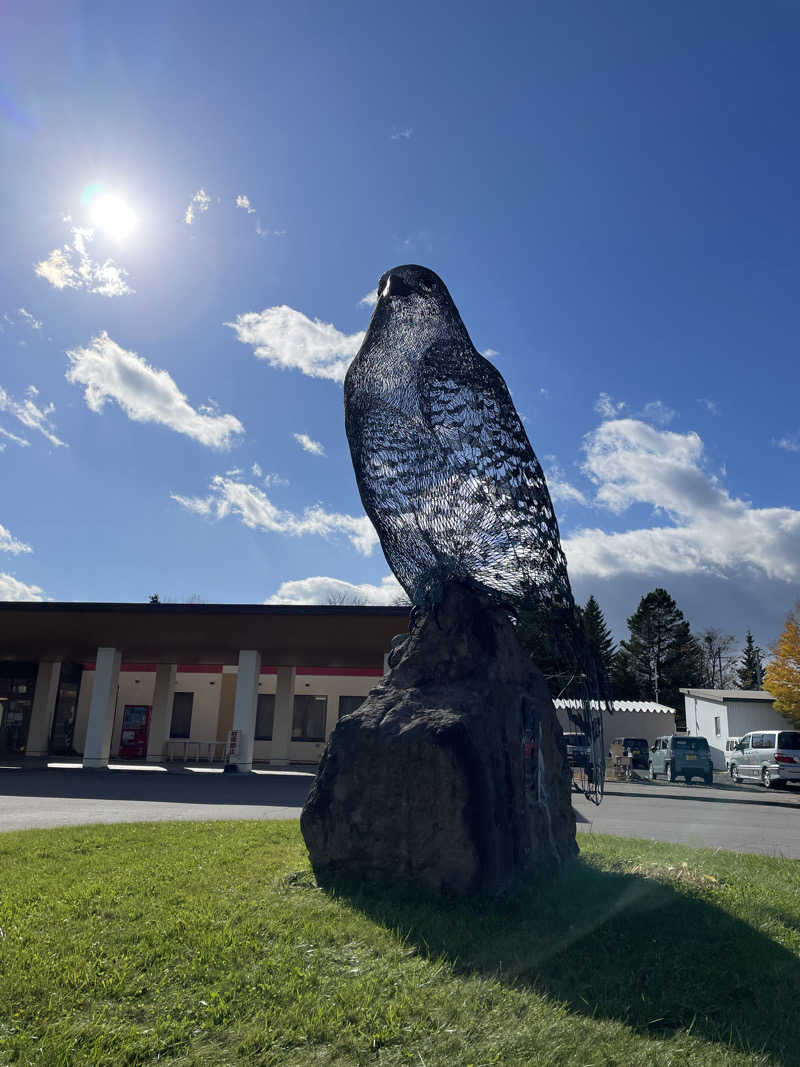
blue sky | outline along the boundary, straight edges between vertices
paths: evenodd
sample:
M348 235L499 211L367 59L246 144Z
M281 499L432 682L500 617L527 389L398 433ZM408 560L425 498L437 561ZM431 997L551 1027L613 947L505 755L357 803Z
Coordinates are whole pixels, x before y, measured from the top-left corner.
M0 598L142 601L152 592L179 600L319 602L352 586L371 603L392 599L394 586L359 501L344 434L341 379L370 317L369 295L383 270L402 262L422 262L444 277L475 343L504 374L550 481L577 599L594 591L618 635L643 592L668 587L697 630L708 625L770 643L800 592L800 461L798 247L800 9L792 3L598 4L152 3L106 5L62 0L6 10L0 49L0 190L4 236L0 273Z

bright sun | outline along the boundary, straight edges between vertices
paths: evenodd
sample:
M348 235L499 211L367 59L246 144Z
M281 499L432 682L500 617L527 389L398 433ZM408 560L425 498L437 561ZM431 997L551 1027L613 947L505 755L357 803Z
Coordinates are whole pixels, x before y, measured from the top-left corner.
M90 214L93 224L115 238L124 239L132 233L138 223L138 219L135 213L128 203L121 197L113 194L103 194L96 197L91 204Z

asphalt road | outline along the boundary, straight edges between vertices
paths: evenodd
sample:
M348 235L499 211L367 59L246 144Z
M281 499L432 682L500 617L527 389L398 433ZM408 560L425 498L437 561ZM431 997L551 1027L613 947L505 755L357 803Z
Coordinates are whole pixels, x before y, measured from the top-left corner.
M0 770L0 831L84 824L136 821L234 819L297 819L314 777L310 771L259 771L250 775L224 775L212 769L171 774L160 770L121 770L86 772L76 768L42 770ZM721 779L713 786L655 783L645 780L628 783L608 782L604 801L598 808L577 794L573 797L580 832L595 832L800 858L800 786L784 791L768 791L754 785L733 785Z
M99 823L175 820L298 819L314 774L296 771L257 772L249 775L227 775L211 770L170 773L159 770L132 770L84 771L78 768L50 770L0 770L0 831Z
M665 841L695 846L800 858L800 787L792 786L785 790L767 790L757 785L734 785L722 780L713 786L653 783L644 780L628 783L607 781L605 797L599 807L576 795L574 800L579 832L592 832Z

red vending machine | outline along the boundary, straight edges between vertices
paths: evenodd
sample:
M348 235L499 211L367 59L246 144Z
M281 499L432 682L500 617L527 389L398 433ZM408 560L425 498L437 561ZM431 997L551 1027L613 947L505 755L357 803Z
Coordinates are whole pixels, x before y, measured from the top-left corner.
M146 757L151 706L137 705L126 705L124 708L120 740L119 757L133 759Z

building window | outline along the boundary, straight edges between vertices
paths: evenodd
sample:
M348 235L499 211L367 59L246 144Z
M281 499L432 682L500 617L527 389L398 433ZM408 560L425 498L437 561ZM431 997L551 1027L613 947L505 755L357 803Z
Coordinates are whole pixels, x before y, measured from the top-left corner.
M366 698L365 696L354 696L339 696L338 717L339 719L359 708Z
M186 739L190 738L193 700L193 692L175 692L173 700L173 706L170 730L170 738Z
M714 716L714 723L715 735L720 737L721 733L721 722L719 716Z
M292 741L323 741L325 737L325 726L327 706L327 697L304 695L295 695L292 728Z
M258 694L257 706L255 734L255 740L271 740L273 732L275 701L275 694Z

